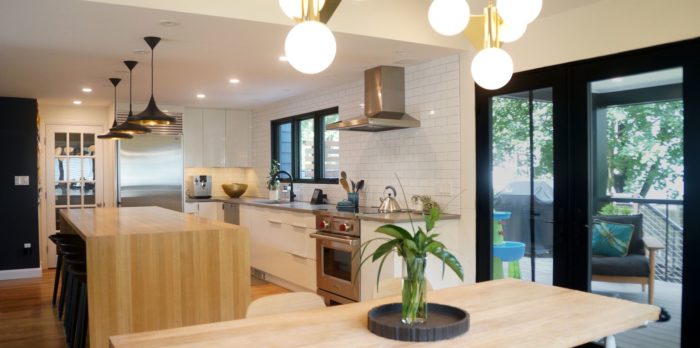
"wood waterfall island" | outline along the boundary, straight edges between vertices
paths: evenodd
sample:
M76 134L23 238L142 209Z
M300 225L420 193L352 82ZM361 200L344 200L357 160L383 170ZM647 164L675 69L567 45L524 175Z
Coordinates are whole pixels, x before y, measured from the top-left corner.
M109 336L130 333L171 328L243 318L250 299L250 281L249 232L243 227L205 219L157 207L132 207L61 210L61 232L79 234L86 241L88 281L89 333L91 347L108 347Z

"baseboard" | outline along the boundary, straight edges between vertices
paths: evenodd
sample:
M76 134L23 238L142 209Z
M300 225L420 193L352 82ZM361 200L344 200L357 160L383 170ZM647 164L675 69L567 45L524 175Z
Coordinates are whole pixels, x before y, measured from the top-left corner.
M27 268L29 269L24 269L6 270L0 271L0 280L22 279L25 278L37 278L42 276L42 268Z

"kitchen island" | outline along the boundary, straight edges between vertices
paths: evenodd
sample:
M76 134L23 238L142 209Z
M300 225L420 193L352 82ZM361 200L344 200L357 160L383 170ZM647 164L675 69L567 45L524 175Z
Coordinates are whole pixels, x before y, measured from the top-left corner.
M61 232L79 234L86 243L88 283L89 333L91 347L108 347L108 337L112 335L180 327L242 318L250 301L250 281L249 232L243 227L205 219L158 207L132 207L61 210Z
M452 339L426 344L433 347L572 347L644 325L648 321L657 321L660 311L658 307L557 287L511 279L504 279L432 291L428 293L428 302L447 304L470 312L470 328L467 333ZM411 343L391 340L374 335L367 328L367 312L372 308L385 303L400 302L399 296L290 314L284 314L173 329L111 337L110 341L113 347L164 347L168 346L187 347L398 347L411 345Z

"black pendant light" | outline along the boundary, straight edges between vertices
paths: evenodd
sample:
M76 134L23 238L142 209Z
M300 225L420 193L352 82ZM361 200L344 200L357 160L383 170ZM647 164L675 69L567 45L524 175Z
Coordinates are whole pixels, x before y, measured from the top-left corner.
M109 78L110 82L114 85L114 119L112 127L107 133L97 136L97 138L102 139L120 140L121 139L130 139L134 137L130 134L112 131L117 127L117 86L121 80L120 78Z
M138 61L123 61L129 70L129 112L126 121L120 125L111 129L113 130L111 131L124 133L129 134L144 134L152 132L149 128L138 124L130 123L134 116L132 110L132 72L133 68L137 65Z
M176 123L176 119L173 117L161 111L157 106L154 97L154 91L153 87L154 83L154 47L162 40L158 37L149 36L144 38L151 49L151 95L150 100L145 110L133 117L129 122L144 125L171 125Z

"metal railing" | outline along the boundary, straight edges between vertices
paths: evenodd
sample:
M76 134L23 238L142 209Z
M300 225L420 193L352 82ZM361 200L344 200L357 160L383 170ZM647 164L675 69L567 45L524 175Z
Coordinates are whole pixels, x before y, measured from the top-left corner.
M601 204L610 202L621 205L630 205L634 213L644 215L643 226L644 235L650 235L664 242L665 249L657 251L656 274L656 279L677 283L682 283L683 247L683 200L632 198L607 197L600 200Z

